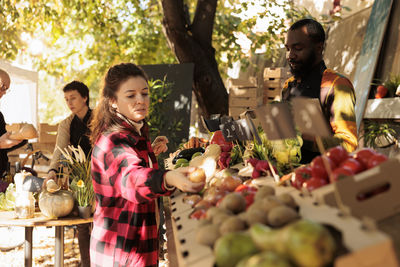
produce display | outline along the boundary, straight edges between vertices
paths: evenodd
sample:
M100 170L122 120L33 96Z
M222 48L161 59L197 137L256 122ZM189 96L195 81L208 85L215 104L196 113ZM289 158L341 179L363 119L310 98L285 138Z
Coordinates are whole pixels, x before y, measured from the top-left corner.
M362 148L353 154L349 154L343 147L339 146L330 149L323 155L315 157L309 165L299 167L294 171L294 175L291 175L291 185L298 189L306 188L308 191L312 191L327 184L335 182L340 179L363 172L364 171L373 168L388 159L385 155L379 153L369 148Z
M325 266L333 263L338 254L338 248L343 246L325 225L303 217L300 212L301 208L291 193L276 193L277 186L285 186L290 192L294 192L298 189L312 191L326 185L375 167L386 160L386 156L368 148L361 149L351 154L340 146L331 148L324 154L313 159L310 164L300 166L300 149L303 141L299 138L270 142L261 132L262 144L249 141L245 143L237 142L227 142L220 131L216 131L206 146L185 149L175 154L175 169L184 166L192 166L198 168L188 177L192 182L205 181L207 186L198 194L186 194L181 201L191 207L191 212L187 215L196 226L194 239L199 244L212 250L214 262L218 267L233 266L243 267L262 266ZM281 183L276 183L275 175L281 176Z

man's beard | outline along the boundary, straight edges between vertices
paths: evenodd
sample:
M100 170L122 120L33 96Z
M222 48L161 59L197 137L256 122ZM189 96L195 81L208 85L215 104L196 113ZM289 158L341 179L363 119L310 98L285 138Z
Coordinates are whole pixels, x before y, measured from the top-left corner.
M316 55L314 51L311 51L310 55L307 57L305 61L289 61L289 64L291 72L296 78L302 78L307 76L311 71L314 66L315 61L316 59ZM294 63L297 65L295 70L290 63Z

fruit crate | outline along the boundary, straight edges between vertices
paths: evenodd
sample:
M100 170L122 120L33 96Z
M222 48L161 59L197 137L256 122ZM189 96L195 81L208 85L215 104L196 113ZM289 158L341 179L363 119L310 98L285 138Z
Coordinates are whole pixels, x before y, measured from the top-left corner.
M258 178L259 182L263 181L264 185L270 185L274 187L277 195L288 193L292 195L299 206L299 213L303 219L309 219L335 228L341 232L344 246L348 249L349 253L338 257L334 260L334 265L339 267L350 266L354 267L361 266L382 266L393 267L398 265L391 238L386 234L370 226L357 218L348 215L344 215L336 208L318 203L314 199L291 187L277 186L272 178ZM199 222L188 218L193 209L188 205L183 203L183 198L185 194L177 192L168 200L166 207L166 215L168 246L168 251L170 266L210 267L214 267L214 257L211 248L197 244L195 239L197 226Z
M240 114L247 110L252 110L256 108L263 103L263 92L262 87L258 86L257 79L251 77L247 80L239 79L229 79L227 83L228 84L227 88L229 93L229 115L235 118L238 118Z
M280 100L281 98L281 91L285 81L290 76L286 68L266 68L264 69L263 78L263 103L265 104L270 101L276 100Z

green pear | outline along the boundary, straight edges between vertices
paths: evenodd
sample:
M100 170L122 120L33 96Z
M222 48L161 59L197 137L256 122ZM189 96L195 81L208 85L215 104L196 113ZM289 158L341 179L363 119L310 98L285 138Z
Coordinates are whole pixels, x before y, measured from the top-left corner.
M218 239L215 244L214 249L214 254L216 263L218 267L232 267L236 265L239 261L248 256L251 256L259 251L252 240L249 234L245 232L235 232L226 234Z
M252 225L249 231L252 238L257 247L261 250L269 250L274 251L278 253L285 254L286 250L286 246L285 243L287 231L286 228L275 230L261 223L257 223Z
M285 242L288 255L298 266L315 267L323 266L329 263L333 260L335 249L335 241L328 230L320 224L306 220L301 220L292 224L287 227L287 235L285 235Z
M259 253L244 259L237 264L236 267L291 267L293 266L286 257L283 256L272 251L264 251L266 252Z

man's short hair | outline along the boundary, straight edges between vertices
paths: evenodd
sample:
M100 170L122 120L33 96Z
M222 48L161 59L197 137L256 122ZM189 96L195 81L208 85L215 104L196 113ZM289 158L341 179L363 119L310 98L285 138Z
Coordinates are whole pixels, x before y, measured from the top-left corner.
M308 27L307 28L308 35L314 43L324 43L325 41L325 32L321 24L318 22L312 19L303 19L294 23L289 29L290 30L296 30L303 27L304 26Z
M87 97L86 103L88 107L89 105L89 90L87 86L83 83L78 81L72 81L64 86L63 91L64 93L70 91L77 90L82 97Z

